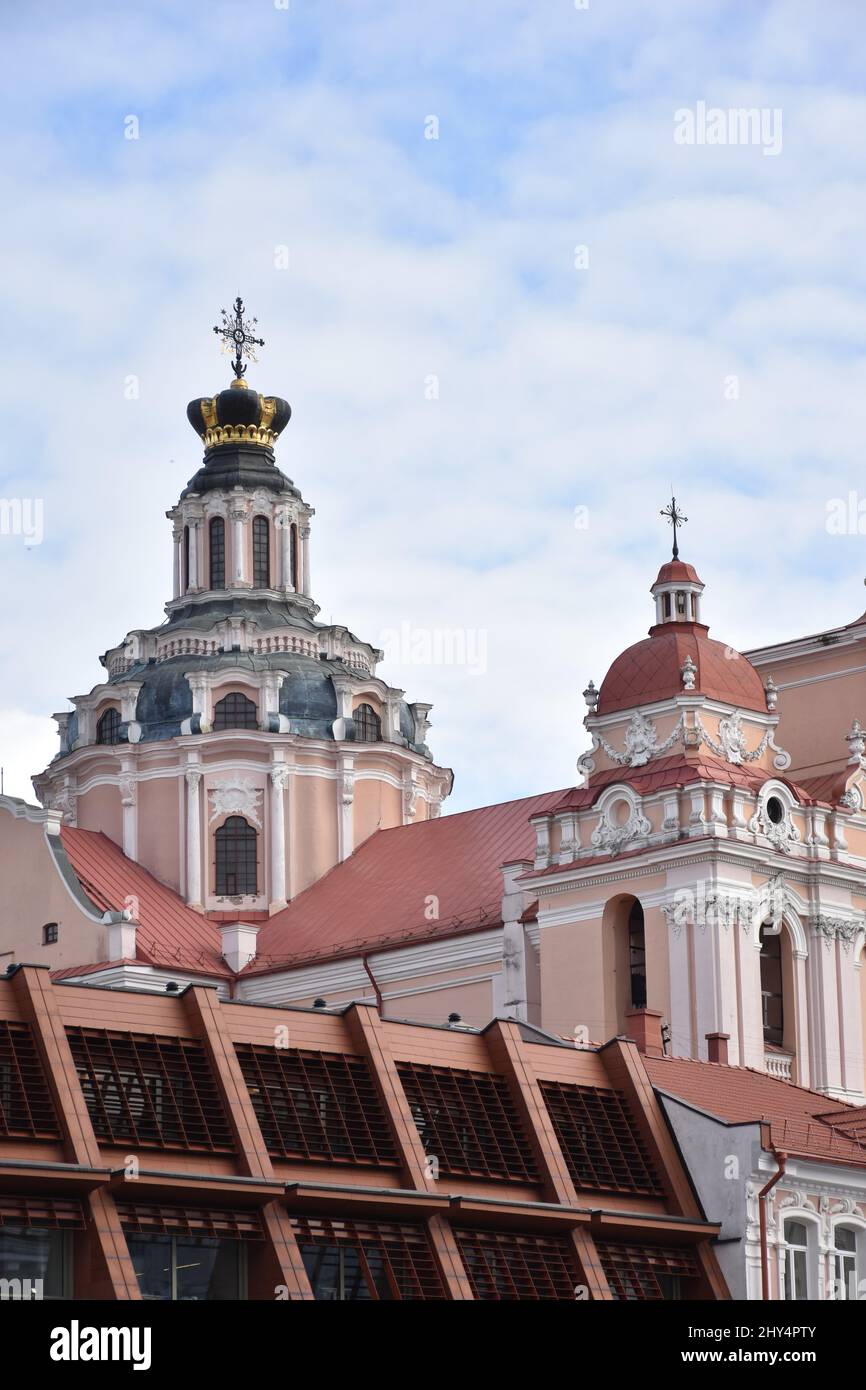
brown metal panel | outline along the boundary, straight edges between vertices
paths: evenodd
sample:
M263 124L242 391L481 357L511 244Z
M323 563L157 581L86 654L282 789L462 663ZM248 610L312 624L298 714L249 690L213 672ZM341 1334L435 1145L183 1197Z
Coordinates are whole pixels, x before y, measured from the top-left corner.
M429 1192L435 1190L435 1180L429 1175L427 1157L405 1093L402 1086L390 1045L389 1031L374 1006L356 1004L348 1011L346 1018L357 1047L368 1059L383 1104L391 1124L401 1165L408 1185L418 1191ZM453 1242L446 1237L441 1220L428 1222L429 1236L446 1289L451 1300L466 1298L467 1281Z
M240 1166L247 1175L273 1181L273 1168L237 1058L233 1042L224 1023L224 1013L215 990L197 986L186 989L183 997L184 1011L206 1047L236 1139ZM290 1299L312 1299L312 1293L287 1213L276 1204L268 1208L264 1225L274 1266L279 1276L277 1283L285 1287Z
M78 1077L49 973L46 969L25 966L16 971L12 983L23 1012L29 1014L60 1124L68 1160L89 1167L100 1167L100 1151L78 1082ZM91 1285L81 1290L83 1296L129 1300L140 1300L139 1288L112 1197L99 1188L86 1198L91 1219L88 1232L95 1259L79 1262L79 1270L88 1270Z

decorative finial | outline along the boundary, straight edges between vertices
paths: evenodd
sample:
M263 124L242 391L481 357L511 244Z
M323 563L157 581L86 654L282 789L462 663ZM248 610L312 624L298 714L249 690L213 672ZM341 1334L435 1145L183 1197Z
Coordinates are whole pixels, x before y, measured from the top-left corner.
M862 766L864 755L866 751L866 735L859 718L855 718L850 732L844 736L849 746L849 765Z
M214 326L213 332L223 338L222 351L226 353L234 352L233 369L236 381L242 381L246 371L241 358L247 358L254 362L258 361L253 347L264 345L264 340L255 337L251 331L257 324L257 318L245 319L244 314L244 306L241 298L237 297L234 303L234 312L231 316L225 309L221 310L223 327Z
M583 693L589 712L593 713L596 712L599 695L599 691L595 687L594 682L590 680L588 686Z
M772 675L768 675L765 687L765 694L768 711L773 712L777 708L779 691L777 684Z
M675 496L672 496L670 504L665 508L660 511L660 515L665 516L673 528L673 540L672 559L677 560L679 554L677 540L677 528L687 522L688 518L677 508Z

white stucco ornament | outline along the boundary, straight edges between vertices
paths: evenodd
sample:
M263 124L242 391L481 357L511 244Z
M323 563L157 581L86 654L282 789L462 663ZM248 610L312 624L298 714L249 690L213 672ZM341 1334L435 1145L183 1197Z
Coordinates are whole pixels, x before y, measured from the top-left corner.
M719 727L719 739L725 758L732 764L741 764L747 752L746 736L742 727L740 710L734 710L730 716L720 720Z
M255 786L250 779L237 776L215 781L209 789L209 795L211 803L211 822L224 815L238 814L261 829L261 802L264 790Z
M684 690L694 690L696 681L697 668L690 654L687 654L681 671L683 683Z

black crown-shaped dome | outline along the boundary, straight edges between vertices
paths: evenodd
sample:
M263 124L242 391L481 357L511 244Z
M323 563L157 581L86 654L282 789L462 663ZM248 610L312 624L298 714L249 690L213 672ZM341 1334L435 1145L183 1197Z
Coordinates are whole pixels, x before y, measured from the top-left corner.
M291 408L287 401L278 397L265 397L251 389L243 378L237 378L230 387L212 397L195 399L187 406L187 419L204 442L206 455L212 451L226 447L235 448L240 445L272 451L274 444L291 417Z

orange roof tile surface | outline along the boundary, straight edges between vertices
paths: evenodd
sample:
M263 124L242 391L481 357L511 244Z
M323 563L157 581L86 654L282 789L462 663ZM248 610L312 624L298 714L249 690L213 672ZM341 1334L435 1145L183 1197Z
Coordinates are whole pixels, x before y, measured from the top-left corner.
M651 1080L655 1087L728 1123L767 1122L770 1128L771 1143L777 1150L825 1161L853 1163L866 1166L866 1146L857 1139L866 1132L866 1109L832 1101L827 1096L752 1069L680 1058L656 1058L645 1056L644 1061Z
M553 810L566 793L560 790L374 833L343 864L338 864L267 923L258 939L259 956L250 969L253 973L288 958L308 959L346 953L364 946L420 940L499 923L503 888L501 866L505 861L534 858L535 836L528 817ZM429 899L438 899L438 918L426 915Z
M600 687L597 713L603 714L651 703L684 693L682 669L688 655L696 668L695 692L744 708L767 713L766 697L760 676L746 658L707 636L707 628L699 624L670 622L652 628L650 636L628 648L613 662Z
M185 965L223 974L229 973L221 957L221 944L219 929L205 917L189 908L175 892L161 883L146 870L125 856L119 846L101 832L65 827L61 831L62 844L75 872L88 895L103 910L120 910L131 908L134 919L140 924L136 945L138 959L154 965Z

